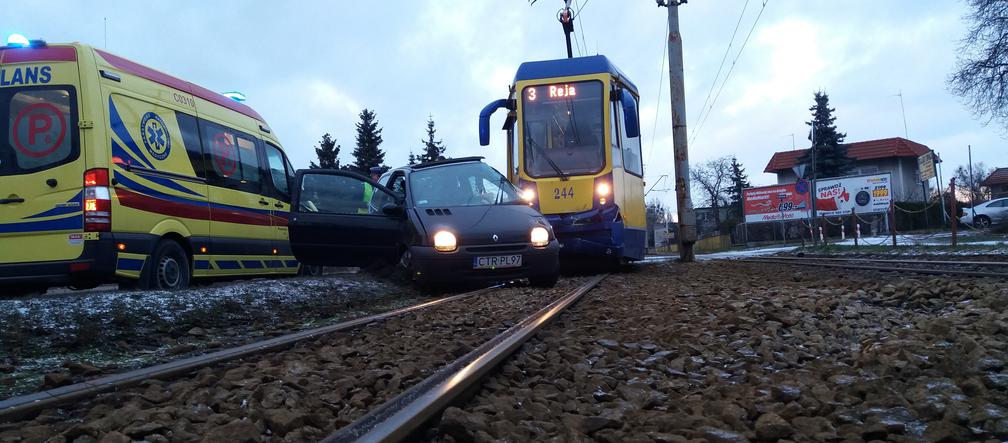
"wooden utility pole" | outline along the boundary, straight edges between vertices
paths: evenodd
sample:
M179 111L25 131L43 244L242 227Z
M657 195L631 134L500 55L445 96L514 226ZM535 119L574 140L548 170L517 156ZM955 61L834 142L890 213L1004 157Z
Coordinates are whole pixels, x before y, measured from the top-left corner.
M665 6L668 10L668 45L669 73L673 135L675 187L677 199L677 211L679 226L679 243L680 261L691 262L695 260L693 246L697 239L696 220L691 198L686 118L686 105L684 91L684 69L682 41L679 27L678 8L680 4L684 4L687 0L657 0L658 7Z

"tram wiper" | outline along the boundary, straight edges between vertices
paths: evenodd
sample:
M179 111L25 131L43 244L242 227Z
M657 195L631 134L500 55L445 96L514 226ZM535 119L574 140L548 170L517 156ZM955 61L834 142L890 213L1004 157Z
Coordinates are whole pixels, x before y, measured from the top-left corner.
M528 125L526 122L524 128L525 140L526 142L539 150L552 168L563 181L569 180L569 178L555 162L551 157L548 152L531 137Z

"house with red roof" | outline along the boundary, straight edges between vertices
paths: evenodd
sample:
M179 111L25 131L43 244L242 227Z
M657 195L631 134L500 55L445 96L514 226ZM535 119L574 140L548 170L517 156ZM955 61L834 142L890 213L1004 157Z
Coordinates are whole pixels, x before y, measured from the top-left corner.
M988 187L990 190L992 199L1006 197L1008 197L1008 167L997 168L986 178L980 183L981 186Z
M931 151L927 146L904 138L896 137L883 139L847 143L847 155L855 160L850 175L866 175L890 172L892 177L893 194L896 201L924 201L925 193L919 177L917 157ZM797 182L798 177L793 169L810 149L775 152L763 172L776 174L778 184ZM931 193L931 187L929 183L927 194Z

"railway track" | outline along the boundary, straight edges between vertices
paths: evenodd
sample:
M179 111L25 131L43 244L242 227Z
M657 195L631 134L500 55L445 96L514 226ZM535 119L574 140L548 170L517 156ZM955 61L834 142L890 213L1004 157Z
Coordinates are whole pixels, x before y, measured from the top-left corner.
M406 307L343 322L297 332L205 354L102 377L66 386L14 397L0 401L0 423L21 417L39 410L94 396L98 394L135 385L145 380L156 378L164 378L186 373L207 366L289 347L299 342L381 321L419 310L480 295L501 286L493 286L429 301Z
M449 364L421 382L381 405L349 425L340 429L322 441L328 443L337 443L357 441L378 442L392 442L404 440L429 420L437 415L461 394L474 385L491 370L514 352L541 327L596 286L605 278L604 274L595 277L463 356Z
M278 439L344 441L355 440L396 440L407 436L521 346L537 329L598 284L605 275L559 283L553 290L533 290L529 288L490 288L445 298L352 321L275 338L261 342L14 398L0 402L0 439L25 429L35 429L42 436L62 435L68 442L87 433L96 440L116 432L135 440L167 438L174 441L239 441L242 431Z
M1008 278L1008 262L992 261L944 260L910 260L824 257L757 257L737 260L742 262L757 263L771 263L793 265L852 269L937 275L949 275L992 278Z

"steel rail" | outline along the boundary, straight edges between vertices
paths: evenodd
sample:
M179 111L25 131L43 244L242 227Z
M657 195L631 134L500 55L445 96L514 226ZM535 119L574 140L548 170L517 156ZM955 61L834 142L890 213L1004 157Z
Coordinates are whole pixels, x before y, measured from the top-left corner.
M381 321L415 311L462 299L480 295L502 286L497 285L429 301L406 307L343 322L284 335L252 343L116 374L61 387L10 398L0 401L0 423L16 419L38 410L77 400L94 396L100 393L138 384L147 379L169 377L222 362L289 347L299 342L331 333L345 330L367 324Z
M783 264L798 266L811 266L866 270L889 272L904 272L934 275L957 275L977 277L1004 278L1008 278L1008 273L1001 273L946 269L935 269L900 267L886 267L848 264L834 263L819 263L812 261L808 261L800 262L792 260L782 260L774 258L751 258L736 260L741 262Z
M831 261L854 262L897 263L915 264L938 265L956 265L979 266L1008 266L1008 261L976 261L954 260L907 260L885 259L853 258L823 257L814 256L798 257L766 257L763 259L789 260L796 261L808 260Z
M324 439L324 443L335 443L356 441L377 442L394 442L404 440L429 420L434 417L510 355L537 332L539 328L600 283L607 275L603 274L594 277L584 284L506 330L475 349L439 370L432 375Z

